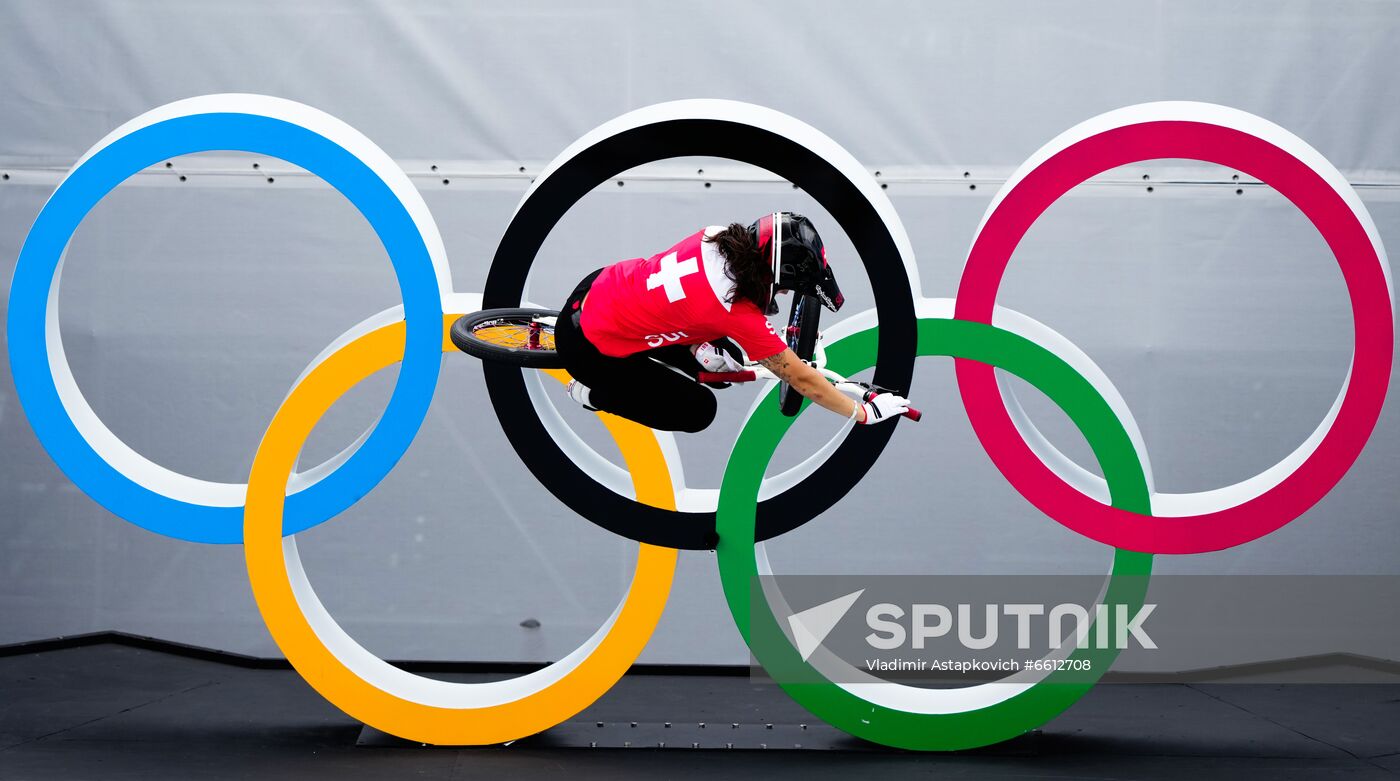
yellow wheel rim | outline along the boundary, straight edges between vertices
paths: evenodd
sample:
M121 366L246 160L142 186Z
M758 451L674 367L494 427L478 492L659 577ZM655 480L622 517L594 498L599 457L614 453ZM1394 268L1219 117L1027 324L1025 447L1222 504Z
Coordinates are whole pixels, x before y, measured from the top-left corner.
M526 348L529 343L529 331L528 327L516 324L498 324L496 325L485 325L473 329L472 333L473 337L481 341L505 347L518 348ZM550 330L542 329L539 335L539 349L554 350L555 345L554 333Z

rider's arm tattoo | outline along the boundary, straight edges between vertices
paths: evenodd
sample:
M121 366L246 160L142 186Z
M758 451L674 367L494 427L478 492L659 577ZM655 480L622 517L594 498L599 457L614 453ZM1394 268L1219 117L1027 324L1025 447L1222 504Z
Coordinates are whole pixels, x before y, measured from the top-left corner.
M767 369L780 378L786 378L792 363L786 358L787 350L759 361L760 365Z
M859 406L833 388L820 373L796 356L789 348L775 355L759 361L761 365L779 379L790 384L792 388L822 406L844 416L857 415Z

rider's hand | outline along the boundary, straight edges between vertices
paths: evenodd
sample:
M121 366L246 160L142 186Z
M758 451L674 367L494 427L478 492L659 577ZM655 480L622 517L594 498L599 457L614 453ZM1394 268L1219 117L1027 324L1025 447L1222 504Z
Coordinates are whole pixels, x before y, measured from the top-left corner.
M871 391L864 394L864 403L857 405L860 410L856 418L859 423L868 424L873 424L895 419L909 410L909 403L906 398L892 393L879 393Z
M743 371L746 367L742 360L742 353L737 346L725 339L696 345L693 349L694 356L704 370L708 372L723 373Z

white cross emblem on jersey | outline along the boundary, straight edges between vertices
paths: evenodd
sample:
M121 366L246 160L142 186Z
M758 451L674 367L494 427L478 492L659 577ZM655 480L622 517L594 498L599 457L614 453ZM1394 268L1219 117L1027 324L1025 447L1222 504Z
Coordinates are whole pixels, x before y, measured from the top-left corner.
M659 287L663 287L669 302L673 303L685 298L686 294L681 283L681 278L699 272L698 258L693 257L677 262L677 253L673 252L662 258L660 265L660 270L650 275L647 280L647 290L653 290Z

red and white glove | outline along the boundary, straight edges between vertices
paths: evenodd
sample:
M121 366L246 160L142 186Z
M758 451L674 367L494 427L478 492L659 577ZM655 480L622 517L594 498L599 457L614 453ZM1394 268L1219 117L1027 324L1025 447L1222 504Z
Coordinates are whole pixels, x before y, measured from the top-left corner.
M733 353L719 347L715 343L707 342L696 345L692 348L694 356L705 372L722 373L737 372L745 370L745 364L741 361L742 354L735 345Z
M851 418L862 424L874 424L887 421L895 420L909 410L909 403L906 398L892 393L880 393L872 391L863 394L864 404L857 402Z

